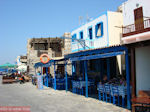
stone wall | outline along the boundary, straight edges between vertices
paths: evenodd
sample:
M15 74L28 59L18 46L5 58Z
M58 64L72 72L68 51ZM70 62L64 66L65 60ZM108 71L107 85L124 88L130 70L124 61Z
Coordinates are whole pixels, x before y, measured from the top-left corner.
M50 59L54 59L56 56L56 53L58 56L60 55L58 55L59 51L56 51L56 49L57 45L53 47L51 44L52 42L57 43L57 42L61 45L61 49L62 55L63 56L59 57L56 58L63 58L65 54L67 54L71 52L71 39L69 39L68 38L72 38L71 37L70 33L64 33L63 37L68 37L66 38L68 39L62 39L61 39L57 37L55 38L34 38L28 39L27 46L27 62L28 70L28 74L35 74L35 68L34 67L35 63L40 62L40 56L39 58L38 53L47 53L50 58ZM34 42L36 43L41 43L39 42L45 43L43 42L47 43L48 41L48 50L43 50L45 48L40 48L41 47L45 47L42 45L37 46L37 44L36 45L36 49L35 51L34 44L35 46ZM69 74L73 73L72 72L72 66L68 65L70 66L67 66L68 75ZM53 64L50 68L50 72L53 77L54 74L54 68ZM36 71L37 73L37 71L41 71L41 68L38 68ZM37 50L37 48L38 46L41 50ZM57 65L56 68L57 70Z

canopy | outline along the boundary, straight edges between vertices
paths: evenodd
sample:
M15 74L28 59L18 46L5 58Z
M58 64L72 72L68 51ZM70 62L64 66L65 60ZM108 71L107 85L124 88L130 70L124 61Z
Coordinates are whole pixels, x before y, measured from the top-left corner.
M0 65L0 68L14 68L18 66L13 64L7 63L6 64Z

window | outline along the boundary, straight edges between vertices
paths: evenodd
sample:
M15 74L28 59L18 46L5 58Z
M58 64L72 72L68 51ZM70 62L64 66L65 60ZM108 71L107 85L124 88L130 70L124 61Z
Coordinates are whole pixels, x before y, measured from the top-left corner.
M75 34L73 35L72 36L72 41L73 43L75 38L76 40L76 34Z
M102 22L100 23L95 26L95 31L97 39L98 37L102 37L103 35L103 23Z
M92 30L92 28L89 28L88 32L89 30L89 38L92 39L93 39Z
M48 43L35 43L34 46L34 50L48 50Z
M81 31L80 34L80 39L83 39L83 31Z

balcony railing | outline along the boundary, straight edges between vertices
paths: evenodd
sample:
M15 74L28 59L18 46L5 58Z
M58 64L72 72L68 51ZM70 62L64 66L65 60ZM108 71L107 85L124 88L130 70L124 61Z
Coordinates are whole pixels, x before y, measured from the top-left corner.
M148 20L145 20L141 23L137 24L133 24L123 27L123 37L124 37L136 34L145 32L150 31L150 19L146 19Z

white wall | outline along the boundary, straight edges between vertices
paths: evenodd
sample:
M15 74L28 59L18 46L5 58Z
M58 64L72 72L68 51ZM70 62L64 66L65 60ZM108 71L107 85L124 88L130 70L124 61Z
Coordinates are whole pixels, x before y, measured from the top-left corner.
M123 24L123 20L122 20L123 18L121 13L117 12L115 12L107 11L97 18L93 20L88 23L85 24L78 28L73 31L72 31L71 35L72 35L76 34L77 35L77 39L80 39L80 32L83 31L83 38L86 42L86 46L87 45L91 48L100 48L109 46L116 45L120 44L120 40L122 31L122 29L117 27L121 27ZM98 23L102 22L103 22L103 36L98 38L96 38L95 33L95 27ZM73 44L72 42L72 51L76 50L77 49L83 48L78 42L74 42ZM88 30L91 26L92 28L93 34L93 38L91 41L89 38ZM94 46L91 46L92 45Z
M117 45L121 43L122 32L122 28L121 28L123 24L123 18L122 13L112 12L108 12L108 31L109 35L108 33L109 37L109 41L108 39L109 46ZM122 72L121 63L122 65L121 60L121 56L117 56L117 60L119 67L119 72L122 73Z
M109 45L111 46L120 44L122 35L122 31L123 19L122 13L116 12L108 12L108 26L109 40Z
M148 17L150 17L150 0L129 0L125 2L122 4L123 14L123 16L124 26L132 24L134 24L134 9L138 8L137 7L136 4L140 4L139 5L140 8L142 5L143 9L143 16ZM146 19L148 18L144 18L144 20Z
M135 53L136 57L135 55L136 59L136 86L137 92L136 90L137 94L139 90L150 90L150 46L148 47L144 47L136 48Z
M86 42L86 46L87 44L90 48L94 48L105 47L107 46L107 12L105 13L99 17L93 20L88 23L85 24L78 28L73 31L72 31L71 35L77 34L75 35L77 35L77 39L80 39L80 35L79 34L82 30L83 32L83 38ZM103 36L98 38L96 38L95 33L95 27L98 23L102 22L103 22ZM80 44L77 45L78 42L74 42L76 43L72 43L72 51L78 49L82 48L84 47L80 46ZM92 28L93 38L91 41L89 38L88 30L91 26ZM92 41L93 42L93 46L91 46L90 42Z

